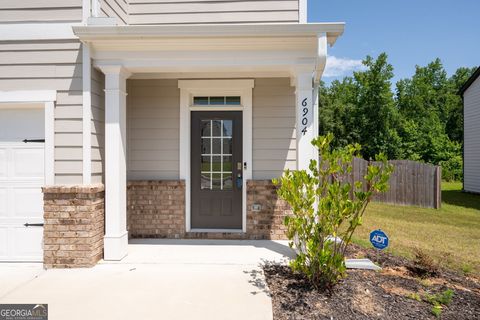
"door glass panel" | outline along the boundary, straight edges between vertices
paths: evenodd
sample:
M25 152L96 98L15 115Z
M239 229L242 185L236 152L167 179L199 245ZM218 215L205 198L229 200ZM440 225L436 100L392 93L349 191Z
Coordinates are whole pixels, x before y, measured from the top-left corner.
M201 126L202 130L201 147L201 190L232 190L232 170L233 166L232 159L232 136L233 120L216 120L202 120Z
M232 145L232 139L230 138L223 138L223 154L226 155L231 155L232 153L233 146Z
M211 173L207 172L207 173L202 172L201 175L201 189L203 190L207 190L211 189Z
M201 153L204 154L208 155L211 154L211 138L202 138L201 145Z
M232 170L232 157L230 156L224 156L222 166L223 164L222 171L225 172L231 172Z
M201 127L201 136L204 137L211 137L211 128L212 122L209 120L202 120Z
M221 147L222 138L212 138L212 154L217 155L221 155L222 153L222 145Z
M223 129L222 136L225 137L231 137L232 135L232 125L233 125L231 120L223 120L223 124L222 129Z
M222 188L222 186L221 173L212 173L212 190L221 190Z
M211 157L207 156L208 157L202 156L201 159L201 171L204 172L208 172L212 171L211 168Z
M214 137L221 137L222 123L224 121L220 120L213 120L212 123L212 130L213 128L212 135Z
M222 170L221 165L221 157L217 156L212 156L212 172L221 172Z

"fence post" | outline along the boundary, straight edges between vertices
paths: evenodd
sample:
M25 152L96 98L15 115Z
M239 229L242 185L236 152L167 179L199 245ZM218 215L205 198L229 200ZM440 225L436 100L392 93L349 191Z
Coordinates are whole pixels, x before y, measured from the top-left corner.
M441 207L441 168L440 166L436 166L435 169L435 184L434 191L435 189L434 200L434 208L436 209L440 209Z

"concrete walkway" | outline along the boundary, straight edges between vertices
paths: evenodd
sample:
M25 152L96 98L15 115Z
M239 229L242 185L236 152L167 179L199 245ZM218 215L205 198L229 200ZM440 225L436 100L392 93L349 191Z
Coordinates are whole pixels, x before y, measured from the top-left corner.
M292 254L285 242L278 241L150 240L134 240L129 246L129 255L120 262L101 262L91 269L43 270L41 264L0 264L0 303L49 303L49 319L207 319L272 319L271 302L260 266L265 261L283 261Z

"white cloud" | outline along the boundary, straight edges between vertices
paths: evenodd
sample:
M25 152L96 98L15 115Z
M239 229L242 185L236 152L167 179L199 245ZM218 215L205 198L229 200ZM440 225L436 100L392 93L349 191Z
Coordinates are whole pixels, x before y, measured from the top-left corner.
M338 77L345 76L349 74L354 71L362 70L365 68L362 64L362 60L358 60L345 58L338 58L334 56L328 56L327 59L326 67L324 72L323 77Z

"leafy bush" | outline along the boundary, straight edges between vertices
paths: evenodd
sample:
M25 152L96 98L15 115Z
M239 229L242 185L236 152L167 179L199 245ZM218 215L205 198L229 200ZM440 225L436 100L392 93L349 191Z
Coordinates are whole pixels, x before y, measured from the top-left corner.
M312 143L319 151L319 161L312 159L309 166L309 170L286 171L280 180L274 180L275 184L279 185L278 194L283 199L291 206L293 214L285 218L290 246L297 249L297 257L289 263L293 271L303 273L315 287L329 288L345 275L345 253L355 229L361 224L365 210L373 195L378 192L383 192L387 190L389 177L394 167L389 165L384 155L377 155L376 160L381 162L381 165L369 165L363 182L352 180L352 159L360 152L360 146L356 144L334 149L330 146L334 136L330 134L313 139Z
M442 179L448 181L462 181L463 179L463 160L462 156L458 155L453 155L452 157L447 160L443 161L439 163L442 168Z

